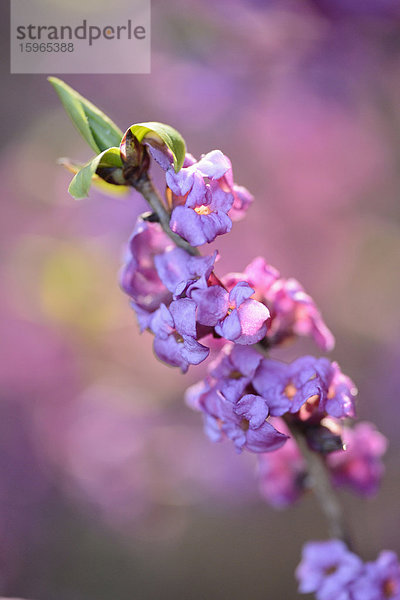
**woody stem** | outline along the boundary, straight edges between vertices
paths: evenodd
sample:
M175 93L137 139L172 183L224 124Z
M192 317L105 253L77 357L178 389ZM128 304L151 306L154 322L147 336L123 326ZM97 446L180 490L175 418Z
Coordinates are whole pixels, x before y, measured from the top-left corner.
M307 464L313 490L318 501L321 509L327 520L330 534L333 538L337 538L343 540L351 549L351 543L347 525L345 521L344 512L337 496L333 488L324 462L322 456L310 449L302 433L296 428L287 423L305 459Z
M132 186L141 193L150 206L152 210L157 216L160 224L163 230L177 246L183 248L185 251L194 256L199 255L199 251L170 229L170 216L164 205L160 196L148 174L138 180L132 182Z

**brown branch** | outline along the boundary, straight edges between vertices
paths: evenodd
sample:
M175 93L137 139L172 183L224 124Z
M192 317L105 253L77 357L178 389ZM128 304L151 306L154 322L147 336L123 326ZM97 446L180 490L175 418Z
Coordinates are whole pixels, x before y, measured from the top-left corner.
M311 482L312 488L319 503L320 507L328 522L329 532L331 536L342 540L351 548L351 542L347 524L346 524L342 507L336 494L332 486L325 464L321 455L313 451L309 448L306 440L302 433L294 426L287 422L287 424L290 430L299 447L302 454L306 461Z

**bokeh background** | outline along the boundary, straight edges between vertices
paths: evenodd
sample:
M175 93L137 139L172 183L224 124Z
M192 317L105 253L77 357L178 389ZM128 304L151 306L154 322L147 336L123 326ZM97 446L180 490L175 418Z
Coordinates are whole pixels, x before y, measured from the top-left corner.
M9 75L8 19L5 1L1 18L2 126L0 165L1 202L0 516L0 593L43 600L219 598L260 600L297 597L293 573L304 540L327 538L326 526L311 495L289 511L275 512L259 499L252 456L236 455L231 445L213 445L203 436L201 419L184 406L182 398L186 385L202 377L202 365L185 376L153 359L150 335L139 336L134 315L117 283L124 247L144 203L137 195L115 199L93 192L88 200L76 202L66 193L70 175L55 163L61 155L86 161L91 153L69 122L44 75ZM400 355L399 317L400 209L400 5L398 0L219 0L152 1L152 75L65 76L65 80L105 110L124 129L134 122L159 119L181 130L194 156L218 147L231 157L236 181L248 187L257 198L245 221L235 225L231 234L216 241L221 254L219 273L242 270L254 255L263 255L286 276L296 276L318 302L338 341L333 356L359 385L359 417L374 421L390 442L385 480L380 494L369 502L343 494L356 544L364 558L373 559L382 547L399 551ZM290 359L304 352L316 352L310 343L300 342L278 355Z

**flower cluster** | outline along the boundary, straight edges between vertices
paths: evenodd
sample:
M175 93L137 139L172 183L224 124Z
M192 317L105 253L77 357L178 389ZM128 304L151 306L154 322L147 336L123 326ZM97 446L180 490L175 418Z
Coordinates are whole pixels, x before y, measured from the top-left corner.
M287 436L277 430L268 421L270 410L264 398L252 392L250 386L261 360L261 355L251 348L227 345L221 352L217 360L212 364L209 377L204 381L189 388L186 394L186 400L189 405L196 410L202 411L205 415L205 430L209 438L213 441L220 441L225 438L231 439L239 452L244 448L257 453L275 450L285 443Z
M280 444L276 444L277 438L269 435L274 429L268 418L288 415L302 426L305 424L313 429L328 415L341 417L354 415L354 385L349 378L342 374L337 364L323 358L319 359L309 356L305 356L289 364L262 357L257 351L252 348L228 344L222 350L217 358L210 366L208 375L205 380L189 388L186 398L191 407L204 413L206 433L214 441L219 441L225 437L232 439L238 450L245 448L255 452L265 452L276 449L283 444L288 436L280 434Z
M330 540L325 542L309 542L304 546L302 560L297 569L296 574L299 584L299 592L304 593L315 593L317 600L400 600L400 566L396 553L388 551L382 551L376 561L363 563L359 557L348 549L344 542L337 540Z
M136 313L141 331L147 330L154 335L154 351L159 359L186 372L189 366L201 363L210 355L210 346L219 349L204 379L187 390L186 403L203 414L206 432L211 441L231 440L238 453L245 449L258 455L260 492L273 506L288 506L321 479L319 498L326 496L327 479L320 466L324 464L333 486L346 486L364 495L376 492L383 472L381 460L386 448L386 439L368 422L349 428L346 421L355 417L356 386L336 363L324 357L303 356L287 364L272 358L268 352L297 336L310 337L322 351L330 351L334 345L334 337L324 322L316 304L295 278L285 278L261 257L256 258L241 272L218 277L215 272L218 252L202 256L197 248L231 231L233 221L242 219L253 199L249 191L234 183L231 161L219 150L213 150L197 160L186 152L184 140L177 131L165 124L151 122L131 125L116 148L123 133L98 111L96 115L96 128L104 125L107 140L113 143L83 168L74 178L69 190L77 197L84 197L94 173L113 185L131 185L147 199L153 212L140 217L129 242L120 282ZM382 552L376 561L365 564L338 539L327 542L311 542L305 546L302 561L297 570L301 593L315 592L317 600L371 600L400 599L400 565L394 552ZM71 112L68 102L67 110L89 143L99 149L85 110ZM151 156L165 172L165 195L161 197L148 175ZM93 106L60 81L51 79L63 100L73 97L73 107L78 102L92 114ZM336 530L340 530L339 508L335 507L329 513ZM328 497L328 502L335 504L334 497ZM320 454L316 460L311 452Z
M154 334L154 351L161 360L186 372L190 364L199 364L209 356L210 350L204 343L216 338L223 342L216 345L219 353L210 364L205 378L186 391L186 404L203 414L206 434L213 443L229 439L240 454L244 449L257 455L260 493L269 503L279 508L293 504L315 482L297 442L297 436L303 437L310 450L320 454L333 486L344 486L366 496L377 490L383 471L381 459L386 447L386 440L370 423L361 423L350 429L343 421L355 417L355 397L358 391L351 379L342 372L338 364L324 357L303 356L288 364L271 358L268 351L298 336L309 336L323 352L333 349L334 340L315 303L297 280L282 278L279 271L258 256L241 272L218 277L214 271L219 252L204 256L175 245L157 220L140 218L131 238L120 284L130 298L142 331L146 329ZM233 182L231 163L222 152L215 150L196 160L188 153L179 172L174 171L172 155L165 147L161 149L153 145L148 150L165 172L167 212L171 231L195 248L231 230L232 221L242 217L253 199L248 192ZM302 561L297 570L301 592L315 592L318 600L378 600L385 598L398 598L399 570L397 559L392 553L382 553L376 562L365 564L339 540L324 543L310 543L305 547Z
M314 301L304 290L300 283L294 278L285 279L281 277L279 271L269 264L261 257L257 257L246 267L243 273L232 273L223 278L227 289L231 289L239 280L246 281L255 291L255 298L264 303L270 309L271 319L267 337L270 348L294 336L310 336L323 351L330 351L334 346L334 337L325 324Z
M266 334L269 311L265 305L252 298L254 291L246 282L239 282L228 292L212 273L218 253L205 257L192 256L182 249L174 247L158 223L150 223L141 219L135 229L130 241L125 265L121 275L121 287L132 299L131 305L136 312L141 330L149 329L155 335L154 350L159 358L171 365L180 367L184 373L190 364L198 364L208 357L209 349L197 341L211 333L244 345L253 344L261 340Z
M341 427L340 422L324 419L322 423L326 431L333 431L339 434L345 449L331 452L325 455L325 462L333 487L344 487L361 495L368 497L377 492L384 470L382 458L387 446L387 440L371 423L363 422L357 424L352 428L346 426ZM286 444L275 452L270 454L260 454L258 460L258 476L260 492L264 499L274 507L283 508L292 504L300 498L311 486L307 472L306 462L295 440L291 438L287 440ZM275 426L285 433L289 433L282 419L276 419Z

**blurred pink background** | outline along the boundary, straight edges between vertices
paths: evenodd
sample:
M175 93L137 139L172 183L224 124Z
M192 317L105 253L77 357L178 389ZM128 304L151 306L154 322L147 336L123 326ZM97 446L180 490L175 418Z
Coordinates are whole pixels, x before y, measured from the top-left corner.
M182 404L184 388L204 374L203 365L183 376L153 359L151 335L140 336L128 300L117 286L123 251L138 214L147 208L139 195L116 199L93 192L88 200L76 202L67 193L70 175L55 163L61 155L84 161L92 155L69 121L45 76L8 74L8 18L2 18L2 146L0 168L2 202L1 235L1 309L2 343L0 366L0 593L47 600L192 598L269 599L296 597L293 572L305 540L327 538L326 526L311 495L287 512L276 512L261 501L257 488L252 455L236 455L231 445L213 445L203 436L201 419ZM182 132L194 156L218 147L231 158L236 182L249 188L256 199L246 218L215 244L221 254L217 273L242 270L254 256L263 255L286 276L295 276L316 300L337 341L333 356L359 387L358 417L374 421L390 442L385 480L380 494L370 502L342 494L354 535L363 558L373 559L382 547L400 551L399 405L400 119L400 8L397 0L230 1L152 0L152 75L64 76L67 82L106 111L124 131L133 122L155 120L170 123ZM306 352L318 353L311 343L299 342L275 355L289 359Z

